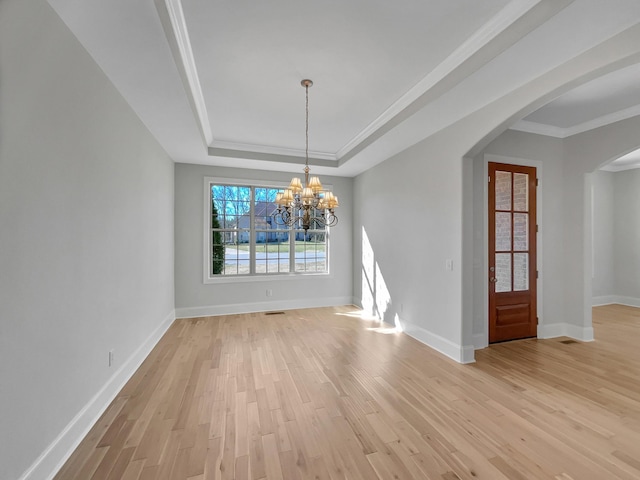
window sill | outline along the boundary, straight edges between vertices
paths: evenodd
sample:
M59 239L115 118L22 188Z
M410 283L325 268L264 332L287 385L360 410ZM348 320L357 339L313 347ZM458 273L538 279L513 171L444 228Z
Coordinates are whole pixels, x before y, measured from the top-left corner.
M254 275L221 276L219 277L205 277L203 283L208 284L246 283L255 282L270 282L283 280L284 281L299 280L303 278L331 278L331 274L327 272L311 272L307 273L293 273Z

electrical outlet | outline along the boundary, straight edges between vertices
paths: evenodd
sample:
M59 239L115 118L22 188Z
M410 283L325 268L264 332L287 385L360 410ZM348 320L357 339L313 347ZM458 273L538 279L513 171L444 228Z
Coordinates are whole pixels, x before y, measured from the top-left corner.
M267 297L271 297L273 293L272 289L267 289L266 291L266 295Z
M114 350L110 350L108 354L108 365L109 367L113 366L115 359Z
M446 262L446 269L449 271L453 271L453 260L451 259L447 259Z

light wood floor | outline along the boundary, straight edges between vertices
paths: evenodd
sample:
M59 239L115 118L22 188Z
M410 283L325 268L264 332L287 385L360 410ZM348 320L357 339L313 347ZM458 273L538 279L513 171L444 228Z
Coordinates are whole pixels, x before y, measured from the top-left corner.
M59 473L55 479L194 480L223 479L479 479L638 480L640 474L640 309L618 306L594 308L595 343L562 343L568 339L530 340L502 344L477 352L477 364L461 366L404 335L369 329L377 326L354 317L352 307L288 311L281 315L254 314L177 320Z

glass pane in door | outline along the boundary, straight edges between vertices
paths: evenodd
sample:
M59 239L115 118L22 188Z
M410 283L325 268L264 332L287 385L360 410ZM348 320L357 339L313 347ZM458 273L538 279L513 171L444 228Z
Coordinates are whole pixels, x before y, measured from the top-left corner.
M529 289L529 268L528 261L529 253L514 253L513 257L514 269L513 267L514 285L514 291L525 291Z
M495 210L511 210L512 200L511 188L512 180L512 175L510 172L496 171L495 202Z
M516 251L528 251L528 213L514 213L514 245L513 249Z
M495 247L496 251L511 251L512 247L511 238L511 213L503 212L496 212L495 217Z
M528 212L528 205L529 201L528 196L528 184L529 178L528 174L514 173L513 197L514 211Z
M495 287L496 292L511 292L511 253L499 253L495 255L496 263L495 277L497 280Z

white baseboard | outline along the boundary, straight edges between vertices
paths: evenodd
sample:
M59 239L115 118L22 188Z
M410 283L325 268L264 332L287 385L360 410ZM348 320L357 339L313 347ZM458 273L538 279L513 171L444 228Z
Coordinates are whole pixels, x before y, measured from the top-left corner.
M565 336L584 342L589 342L594 340L594 333L592 327L582 327L565 323L560 324L538 325L538 333L537 337L540 339L547 339Z
M456 361L463 364L475 363L475 346L471 345L463 346L452 342L440 336L406 321L401 321L402 328L402 332L408 335L429 347ZM354 297L352 301L353 304L362 308L362 303L360 299Z
M489 344L488 339L486 334L475 334L473 335L473 339L474 349L477 350L487 348Z
M248 303L205 306L176 308L176 318L191 318L196 317L251 313L267 311L325 307L348 305L354 304L354 299L351 297L330 297L328 298L318 298L295 300L258 302Z
M475 362L474 352L475 350L473 345L464 346L456 344L445 338L412 324L403 322L403 332L431 348L460 363L465 364Z
M615 303L623 305L635 307L639 307L640 309L640 298L628 297L622 296L618 296L616 301Z
M461 353L459 363L466 364L475 363L475 345L462 345L460 351Z
M167 316L147 339L123 364L92 399L88 402L27 470L22 475L18 480L33 480L52 479L74 451L116 396L138 368L171 325L175 319L175 312L171 311Z
M592 306L599 306L613 304L618 302L615 301L616 297L615 295L604 295L606 296L602 296L592 297Z
M266 311L324 307L347 305L361 306L360 300L350 297L334 297L328 298L262 302L196 307L176 308L176 318L187 318L261 312ZM403 323L403 331L417 340L460 363L474 363L474 347L457 345L446 339L414 325Z
M640 307L640 298L631 297L616 295L609 295L607 296L593 297L592 302L592 306L599 306L613 304L617 304L635 307Z
M537 332L537 338L542 339L557 338L555 337L565 336L566 324L547 324L545 325L538 325Z
M567 326L565 335L571 338L585 342L590 342L594 341L594 331L592 327L582 327L568 324Z

